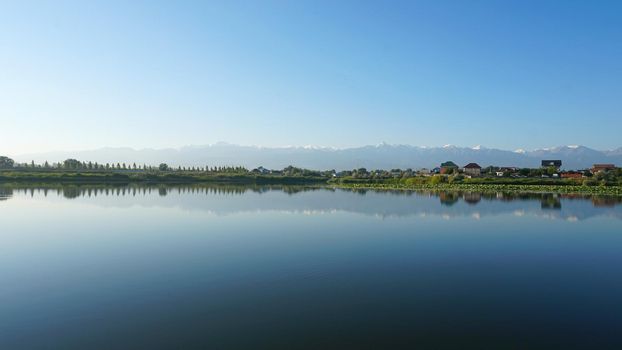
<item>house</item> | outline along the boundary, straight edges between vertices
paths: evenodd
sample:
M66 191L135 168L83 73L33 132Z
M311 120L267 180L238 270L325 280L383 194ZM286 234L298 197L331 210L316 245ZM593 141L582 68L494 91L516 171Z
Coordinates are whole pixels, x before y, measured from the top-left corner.
M268 174L270 173L270 170L267 169L262 166L261 166L257 168L252 170L253 173Z
M507 172L510 173L514 173L519 171L521 169L517 167L502 167L498 169L500 170L499 171Z
M451 161L449 161L442 163L440 166L440 173L443 174L450 174L455 173L457 172L459 168L455 163Z
M583 176L584 175L579 172L563 172L565 173L561 173L561 177L564 178L582 178Z
M562 164L562 161L560 160L542 160L541 163L541 167L546 168L553 167L557 169L561 168Z
M481 174L481 166L480 166L476 163L470 163L465 166L464 165L463 172L466 174L472 176L480 176Z
M606 172L611 170L615 170L616 168L614 164L594 164L591 170L592 173L595 174L599 172Z
M395 178L397 177L401 177L402 175L402 170L400 169L392 169L391 172L391 176Z
M431 170L426 168L423 168L418 171L418 174L425 176L429 176L432 172Z

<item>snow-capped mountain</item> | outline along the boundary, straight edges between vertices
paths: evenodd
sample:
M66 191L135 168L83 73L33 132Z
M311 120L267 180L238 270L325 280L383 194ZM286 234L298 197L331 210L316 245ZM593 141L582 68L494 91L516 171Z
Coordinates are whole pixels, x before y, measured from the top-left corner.
M436 167L442 162L450 160L460 165L476 162L483 166L494 165L498 166L539 167L541 159L561 159L565 169L577 169L590 167L595 163L612 163L622 166L622 148L608 151L599 151L583 146L563 146L530 151L522 149L511 151L476 146L472 147L461 147L450 145L439 147L424 147L405 145L393 145L385 143L360 147L343 149L310 146L298 147L270 147L244 146L225 143L218 143L212 145L162 149L105 148L87 151L73 152L58 152L23 155L14 157L18 162L43 161L56 162L70 157L85 161L96 161L101 163L158 164L162 162L172 165L201 166L241 165L251 168L262 166L269 168L278 169L291 165L315 169L350 169L362 167L375 169Z

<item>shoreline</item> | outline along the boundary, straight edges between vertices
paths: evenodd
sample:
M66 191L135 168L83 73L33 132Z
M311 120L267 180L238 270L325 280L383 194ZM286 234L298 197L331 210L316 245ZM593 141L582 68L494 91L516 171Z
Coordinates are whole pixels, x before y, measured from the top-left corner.
M52 184L65 185L128 185L132 184L145 185L180 185L184 184L209 185L242 185L325 186L330 188L351 189L417 191L507 192L567 194L584 194L614 196L622 196L622 185L587 185L567 182L529 183L533 181L543 181L538 179L531 179L519 180L513 183L415 183L401 182L390 179L379 182L350 182L337 180L321 176L293 176L258 174L234 174L218 173L214 174L196 173L152 172L97 172L82 171L74 172L61 171L55 172L44 172L0 171L0 185L26 185L43 186Z
M331 186L336 188L347 189L401 191L444 191L467 192L496 193L500 192L513 193L568 194L580 194L610 196L622 196L622 186L591 186L569 185L528 185L506 184L438 184L432 185L428 184L418 185L388 184L332 184Z

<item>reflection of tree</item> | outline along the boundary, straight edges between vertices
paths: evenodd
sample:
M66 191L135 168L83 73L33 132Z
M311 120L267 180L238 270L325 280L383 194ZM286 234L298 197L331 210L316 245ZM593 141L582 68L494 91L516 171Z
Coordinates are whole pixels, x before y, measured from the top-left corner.
M63 188L62 192L64 197L69 199L73 199L78 197L81 196L81 191L79 187L75 186L67 186Z
M13 190L12 188L0 187L0 201L5 200L7 200L13 196Z
M544 209L554 209L558 210L561 209L561 202L559 197L549 194L543 194L541 198L541 208Z
M592 202L595 207L613 207L617 204L618 204L622 203L622 198L620 197L592 197Z
M22 194L30 197L39 194L47 196L49 190L69 199L78 197L117 196L144 196L153 195L168 196L174 194L210 195L227 196L241 196L248 192L260 194L272 191L279 191L293 196L299 193L314 191L346 192L356 194L360 201L364 201L366 196L376 197L381 193L385 197L389 196L402 197L418 196L437 198L443 206L449 207L461 201L470 205L486 206L481 201L492 202L519 202L536 201L541 203L541 209L562 209L561 200L589 200L594 207L613 207L622 203L622 197L609 197L586 194L556 194L489 191L482 192L459 190L455 191L449 190L421 189L412 191L391 189L383 190L361 189L342 189L330 187L314 186L256 184L250 185L240 184L236 185L226 184L193 184L79 184L42 184L38 185L24 184L0 184L0 200L6 200L17 194ZM447 207L444 211L466 210L454 207L450 210Z
M441 204L449 206L451 206L458 202L460 198L458 192L441 192L440 194L439 192L439 197Z

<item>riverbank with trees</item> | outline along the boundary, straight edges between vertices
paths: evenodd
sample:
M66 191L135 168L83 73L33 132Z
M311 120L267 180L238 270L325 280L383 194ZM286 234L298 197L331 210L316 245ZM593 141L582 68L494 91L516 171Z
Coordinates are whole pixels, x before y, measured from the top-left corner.
M614 195L618 196L622 195L622 170L618 168L612 171L600 172L586 176L572 178L530 177L502 177L490 176L470 177L460 173L448 174L423 175L409 169L376 170L368 171L363 168L338 172L334 170L318 171L289 166L281 170L272 170L261 167L250 170L240 166L172 167L163 163L156 166L116 163L101 164L70 159L54 164L17 163L7 157L0 157L0 183L61 184L129 184L134 183L157 184L181 184L204 183L210 184L271 185L324 185L345 188L356 188L410 190L430 189L437 190L510 191L549 193L580 193Z

